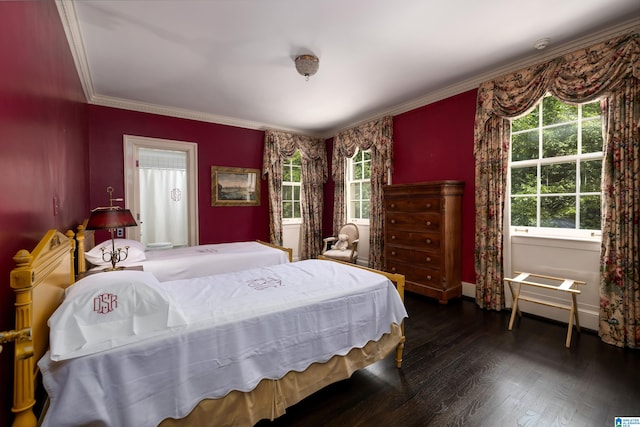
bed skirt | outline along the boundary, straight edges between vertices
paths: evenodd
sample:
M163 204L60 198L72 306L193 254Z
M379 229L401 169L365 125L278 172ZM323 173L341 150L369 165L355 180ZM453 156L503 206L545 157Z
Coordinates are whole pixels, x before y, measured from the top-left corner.
M160 425L161 427L252 426L262 419L274 419L284 414L287 408L328 385L348 378L356 371L384 358L395 349L402 339L402 332L400 326L392 324L391 332L383 335L379 341L371 341L362 348L354 348L346 356L335 356L325 363L314 363L302 372L291 371L279 380L263 380L250 392L233 391L223 398L202 400L184 419L165 419Z

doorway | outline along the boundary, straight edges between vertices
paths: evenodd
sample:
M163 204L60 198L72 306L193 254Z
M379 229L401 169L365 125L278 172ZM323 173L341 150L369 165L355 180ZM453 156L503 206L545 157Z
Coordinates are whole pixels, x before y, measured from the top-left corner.
M125 184L125 203L135 216L139 226L127 229L128 237L141 242L151 248L157 247L161 248L198 245L197 194L197 144L194 143L124 135Z

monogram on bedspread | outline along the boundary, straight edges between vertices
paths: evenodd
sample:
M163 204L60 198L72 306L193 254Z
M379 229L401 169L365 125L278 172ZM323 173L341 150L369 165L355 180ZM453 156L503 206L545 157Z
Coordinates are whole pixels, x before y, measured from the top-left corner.
M151 284L183 317L184 324L168 328L161 334L140 335L137 342L54 363L47 355L39 363L52 404L43 426L84 424L154 426L165 418L182 418L202 399L223 397L232 390L251 391L263 378L278 379L290 371L303 371L314 362L325 362L335 355L344 355L353 348L358 348L390 331L392 323L400 324L407 313L394 285L382 275L332 262L310 260L201 278Z

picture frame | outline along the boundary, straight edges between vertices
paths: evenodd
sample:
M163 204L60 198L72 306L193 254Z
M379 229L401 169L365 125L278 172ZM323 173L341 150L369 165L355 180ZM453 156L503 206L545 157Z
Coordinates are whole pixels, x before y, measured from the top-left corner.
M260 206L260 169L229 167L211 166L211 202L212 206Z

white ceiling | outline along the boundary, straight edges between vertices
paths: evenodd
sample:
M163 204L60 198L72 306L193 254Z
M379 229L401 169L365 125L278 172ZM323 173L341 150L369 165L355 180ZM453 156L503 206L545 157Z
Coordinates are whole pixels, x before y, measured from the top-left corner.
M89 103L215 122L255 129L273 128L327 137L354 124L386 114L397 114L472 88L490 78L624 32L638 31L640 20L640 0L399 0L121 0L56 0ZM311 52L320 58L319 71L307 81L295 71L293 57ZM545 37L552 41L545 50L536 50L533 43Z

